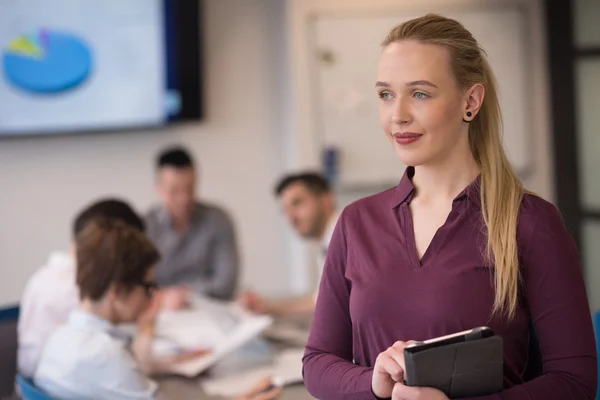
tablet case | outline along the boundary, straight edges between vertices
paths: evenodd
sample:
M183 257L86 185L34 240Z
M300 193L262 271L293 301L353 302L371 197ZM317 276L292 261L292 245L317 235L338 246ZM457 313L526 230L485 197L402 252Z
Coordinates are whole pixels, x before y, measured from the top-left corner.
M494 335L490 337L443 345L418 351L418 348L404 352L406 369L405 382L408 386L416 386L437 388L443 392L451 399L456 398L482 396L500 392L503 388L503 345L502 338Z

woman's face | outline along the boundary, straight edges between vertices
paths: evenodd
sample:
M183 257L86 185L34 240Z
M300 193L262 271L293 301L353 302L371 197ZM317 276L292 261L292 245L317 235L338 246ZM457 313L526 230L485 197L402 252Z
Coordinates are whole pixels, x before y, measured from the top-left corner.
M380 99L380 121L385 134L393 145L399 158L405 165L414 166L442 163L457 146L468 146L468 126L463 120L469 107L469 91L461 90L458 85L450 66L449 53L444 47L437 45L423 44L413 40L405 40L391 43L383 50L378 67L376 88Z
M150 306L155 288L154 280L155 272L155 267L151 267L146 274L143 281L126 290L118 290L115 297L114 308L116 312L118 320L122 323L132 322L136 321L143 312Z

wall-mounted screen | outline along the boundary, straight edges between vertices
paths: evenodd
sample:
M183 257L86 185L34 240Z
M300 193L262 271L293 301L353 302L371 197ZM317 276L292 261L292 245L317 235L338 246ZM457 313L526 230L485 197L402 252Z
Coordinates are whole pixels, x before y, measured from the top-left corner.
M197 120L202 118L201 8L198 0L0 0L0 136L30 135L129 129L157 126L181 120Z

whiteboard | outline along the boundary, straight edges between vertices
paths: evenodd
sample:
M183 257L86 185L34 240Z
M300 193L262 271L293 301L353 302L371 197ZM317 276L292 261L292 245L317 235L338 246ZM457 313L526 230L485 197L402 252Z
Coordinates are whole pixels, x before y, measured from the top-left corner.
M339 186L359 187L373 185L382 186L398 183L404 168L380 127L378 114L379 100L374 87L377 65L381 49L380 44L390 29L402 22L426 14L422 13L375 15L317 15L311 21L311 49L314 53L313 74L313 95L316 116L315 127L322 148L333 146L339 150ZM532 99L527 87L527 79L531 64L528 60L526 17L523 10L514 5L501 8L461 10L443 14L459 21L470 31L487 52L489 60L498 81L500 102L504 121L504 144L510 161L518 173L524 174L528 167L530 159L527 117Z

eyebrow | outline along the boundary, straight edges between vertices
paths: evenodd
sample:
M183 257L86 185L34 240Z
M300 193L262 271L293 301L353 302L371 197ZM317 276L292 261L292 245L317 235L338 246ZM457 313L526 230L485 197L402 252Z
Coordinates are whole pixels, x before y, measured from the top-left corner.
M419 86L427 86L435 88L438 88L438 86L431 82L426 80L416 80L418 81L413 81L406 83L407 88L408 87ZM378 81L377 81L375 85L377 87L390 87L390 84L386 82Z

